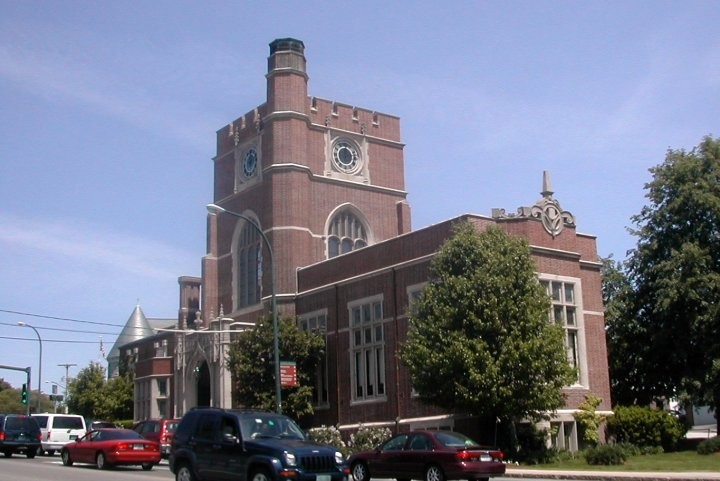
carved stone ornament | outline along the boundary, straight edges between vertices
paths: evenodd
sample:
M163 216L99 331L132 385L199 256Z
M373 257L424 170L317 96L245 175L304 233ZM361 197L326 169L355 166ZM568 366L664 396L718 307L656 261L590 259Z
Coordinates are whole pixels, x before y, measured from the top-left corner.
M534 205L530 207L519 207L516 214L507 214L504 209L492 209L492 217L496 219L511 218L535 218L540 220L546 232L554 238L561 233L565 226L575 226L575 218L573 214L568 211L564 211L557 200L552 197L553 191L551 190L549 173L546 170L543 174L543 191L541 192L542 198Z

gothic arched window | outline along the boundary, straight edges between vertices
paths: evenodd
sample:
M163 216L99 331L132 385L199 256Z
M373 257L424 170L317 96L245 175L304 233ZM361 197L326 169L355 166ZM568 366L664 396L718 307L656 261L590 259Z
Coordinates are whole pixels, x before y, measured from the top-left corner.
M354 213L344 210L335 215L329 225L327 238L328 248L328 258L332 258L337 256L368 245L368 239L366 227Z
M261 298L262 262L262 239L256 227L250 226L246 220L239 223L240 231L236 238L233 256L233 269L235 285L235 308L239 309L251 305L259 303Z

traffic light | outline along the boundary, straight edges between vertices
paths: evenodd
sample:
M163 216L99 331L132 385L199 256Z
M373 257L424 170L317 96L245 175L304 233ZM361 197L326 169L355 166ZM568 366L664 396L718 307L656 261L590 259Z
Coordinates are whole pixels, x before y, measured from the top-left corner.
M21 398L21 402L24 404L28 404L28 395L27 384L23 384L22 387Z

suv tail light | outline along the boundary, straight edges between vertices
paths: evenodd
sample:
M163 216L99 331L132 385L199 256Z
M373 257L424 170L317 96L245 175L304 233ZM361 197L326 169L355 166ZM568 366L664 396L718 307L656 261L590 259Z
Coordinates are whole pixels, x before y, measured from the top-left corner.
M0 431L0 441L5 441L6 439L6 433L4 431Z

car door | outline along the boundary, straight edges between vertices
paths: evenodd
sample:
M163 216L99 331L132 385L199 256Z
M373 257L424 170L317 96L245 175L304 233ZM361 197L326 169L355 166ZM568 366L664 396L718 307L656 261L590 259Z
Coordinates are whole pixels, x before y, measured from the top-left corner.
M406 434L401 434L392 438L382 445L372 458L368 462L370 471L373 477L386 478L398 478L397 471L402 464L406 444L409 436Z
M412 479L424 479L424 474L423 469L426 463L432 456L433 442L427 434L423 433L414 433L408 441L407 448L403 454L401 461L398 464L397 478Z
M243 455L241 437L237 417L229 415L223 415L220 420L220 427L218 433L217 449L215 451L216 464L221 472L218 476L218 481L240 481L244 479L247 457Z
M193 441L195 443L196 465L198 474L200 479L217 480L223 479L223 471L222 467L218 465L219 458L218 453L220 446L219 425L221 417L216 413L203 413L198 420Z

